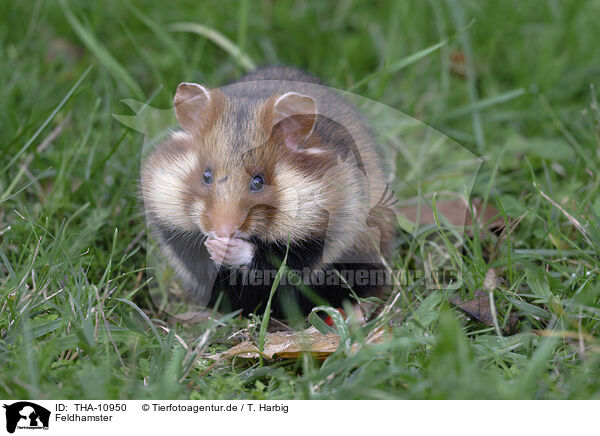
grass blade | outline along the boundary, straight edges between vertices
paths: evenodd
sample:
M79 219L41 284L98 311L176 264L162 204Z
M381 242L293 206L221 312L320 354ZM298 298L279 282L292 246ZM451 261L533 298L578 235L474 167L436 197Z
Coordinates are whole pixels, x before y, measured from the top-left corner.
M161 338L156 328L152 322L148 317L136 304L131 301L125 299L119 298L115 299L119 301L125 303L133 308L144 320L150 327L154 335L159 343L163 343L162 342Z
M351 93L363 85L371 81L384 75L394 73L403 69L411 65L424 58L445 46L456 37L470 28L474 22L474 20L456 34L433 45L426 48L406 57L396 61L388 66L367 76L360 80L347 90Z
M137 83L127 71L96 38L93 33L79 22L69 7L65 0L60 0L60 4L67 19L76 33L89 50L97 57L100 62L114 77L118 81L124 82L137 98L143 98L144 93Z
M37 138L41 133L54 118L56 115L69 100L90 71L93 66L89 66L84 72L73 86L61 101L34 134L27 142L13 157L5 167L0 171L0 175L1 175L16 162L19 157L26 151Z
M281 279L286 270L286 264L288 255L289 247L289 238L286 249L286 253L282 262L275 277L274 281L271 287L269 298L266 305L265 310L263 317L259 334L259 349L264 352L264 347L265 339L270 318L270 313L272 301L274 295L279 285Z
M475 69L473 65L473 53L471 45L471 41L468 33L461 33L459 40L465 57L466 76L468 85L469 98L473 104L476 104L479 98L477 89ZM472 111L472 121L475 139L479 152L482 153L485 147L485 140L481 116L478 110ZM453 19L457 28L464 28L464 13L463 6L455 0L447 0L451 10Z
M210 40L234 57L237 62L247 71L255 70L256 66L255 63L235 44L229 39L221 33L216 30L200 24L187 22L178 22L170 25L169 28L172 31L186 32L198 34Z
M526 91L522 88L519 88L500 95L485 99L478 100L470 104L448 112L441 118L445 120L457 118L477 112L492 106L506 102L524 95Z

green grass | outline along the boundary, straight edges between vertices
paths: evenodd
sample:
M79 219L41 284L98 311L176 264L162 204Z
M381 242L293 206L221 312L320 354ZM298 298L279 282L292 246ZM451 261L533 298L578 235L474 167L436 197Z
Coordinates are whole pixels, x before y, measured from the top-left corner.
M600 398L600 152L600 114L593 86L600 87L600 47L597 43L598 1L440 1L372 2L248 1L186 1L170 7L163 2L78 2L73 1L0 2L0 147L0 398ZM188 327L167 324L167 316L156 309L147 293L145 220L135 192L143 137L115 120L111 114L132 114L121 99L137 99L166 110L179 81L196 81L216 87L242 75L251 65L288 64L306 69L336 88L348 89L417 118L485 159L472 192L501 211L511 230L499 238L480 229L452 254L464 262L464 284L452 293L427 291L417 286L398 286L399 297L385 319L392 322L391 339L353 354L343 348L322 364L307 357L268 364L238 360L206 370L213 362L203 357L234 345L230 335L243 328L258 339L262 316L250 320L226 316L222 322ZM495 328L468 319L446 302L453 294L466 298L481 287L491 267L502 280L493 292L500 330L514 313L519 316L515 334L498 336ZM419 267L419 258L406 242L397 249L394 265ZM400 150L395 159L399 181L412 168ZM198 35L173 26L177 22L199 23ZM359 344L369 331L350 327L347 333ZM443 163L454 158L440 150L430 161ZM402 138L416 141L420 132L399 129ZM466 54L465 63L454 61Z

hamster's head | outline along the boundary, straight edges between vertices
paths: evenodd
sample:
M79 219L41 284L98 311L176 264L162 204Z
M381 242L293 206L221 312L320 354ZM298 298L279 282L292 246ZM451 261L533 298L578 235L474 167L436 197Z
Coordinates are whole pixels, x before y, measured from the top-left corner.
M295 92L277 93L262 99L246 95L230 95L218 89L210 90L195 83L183 83L178 86L174 101L175 113L183 131L175 132L144 161L142 168L142 192L147 214L152 221L175 231L198 232L217 238L243 238L256 237L269 242L305 240L323 233L327 224L327 214L320 206L326 193L321 175L326 173L336 161L335 154L323 147L314 131L317 115L317 106L314 98Z

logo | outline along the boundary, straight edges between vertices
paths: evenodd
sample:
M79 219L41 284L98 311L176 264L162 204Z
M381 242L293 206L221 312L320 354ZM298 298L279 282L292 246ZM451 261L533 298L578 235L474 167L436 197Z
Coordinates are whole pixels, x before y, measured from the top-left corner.
M22 401L7 405L2 405L6 410L6 428L9 433L14 433L16 429L48 429L50 416L51 412L43 407L31 402Z

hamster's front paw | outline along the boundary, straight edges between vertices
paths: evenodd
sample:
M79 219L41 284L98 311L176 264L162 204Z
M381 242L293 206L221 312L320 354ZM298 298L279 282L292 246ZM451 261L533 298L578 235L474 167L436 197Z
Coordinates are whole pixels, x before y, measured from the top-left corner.
M243 239L237 238L208 238L205 243L211 258L213 261L227 265L236 266L248 265L252 260L254 256L255 248L253 244Z

